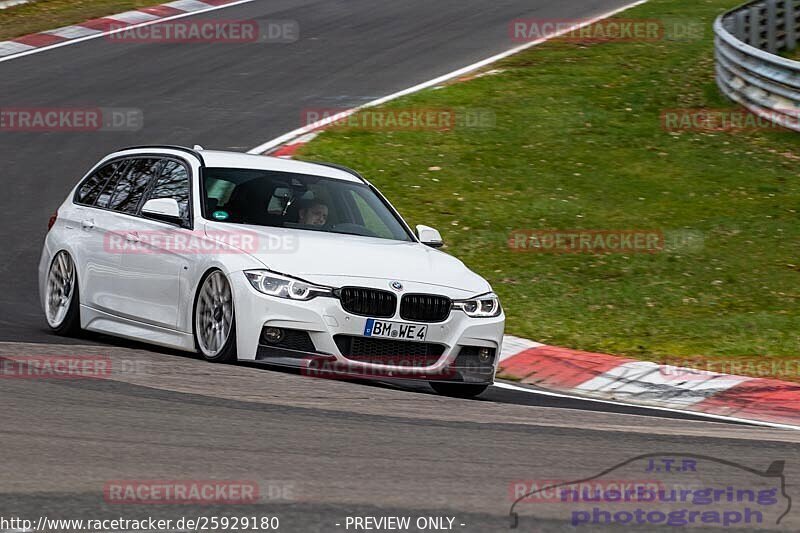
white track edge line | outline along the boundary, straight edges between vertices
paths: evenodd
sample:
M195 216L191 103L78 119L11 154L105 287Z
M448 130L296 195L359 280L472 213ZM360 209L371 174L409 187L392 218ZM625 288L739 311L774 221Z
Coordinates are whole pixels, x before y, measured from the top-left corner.
M617 401L594 398L529 388L524 387L504 382L495 382L493 386L503 389L530 393L545 396L563 398L605 404L646 409L687 415L715 420L736 422L779 429L800 430L800 426L762 421L736 417L723 415L710 414L701 412L649 405L629 403Z
M92 35L71 39L64 41L3 57L0 57L0 63L61 47L70 45L133 29L178 19L204 13L248 3L252 2L257 0L239 0L228 4L216 6L210 6L207 8L173 15L153 20L129 25L113 30L107 31ZM72 25L80 27L80 23ZM109 15L106 17L111 17L114 15Z
M531 41L451 72L403 90L396 92L326 118L296 129L264 143L248 151L249 154L261 154L270 149L281 145L299 136L319 128L334 121L346 117L359 110L380 105L387 102L428 88L483 67L542 43L570 32L590 25L619 13L646 3L649 0L638 0L602 14L580 23L572 25L551 35Z
M9 8L14 7L28 3L31 0L0 0L0 10L8 9Z

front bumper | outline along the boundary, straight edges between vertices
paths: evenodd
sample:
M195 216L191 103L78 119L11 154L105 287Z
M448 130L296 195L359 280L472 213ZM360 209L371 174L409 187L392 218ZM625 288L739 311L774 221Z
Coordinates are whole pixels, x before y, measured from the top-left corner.
M371 337L363 337L368 317L349 313L342 308L337 298L318 297L308 301L297 301L267 296L255 290L242 272L233 272L229 276L234 295L238 359L260 361L308 369L310 375L350 374L360 377L430 380L469 383L493 383L503 335L505 318L504 314L491 318L472 318L459 310L452 310L446 321L428 324L427 336L424 342L430 345L427 355L421 357L422 347L412 341L388 343L390 353L378 353L366 358L344 352L352 339L373 342ZM293 342L279 346L270 345L261 338L265 326L306 333L311 345L293 333ZM422 285L408 287L408 292L438 292ZM397 315L384 320L406 322ZM492 354L487 362L486 352Z

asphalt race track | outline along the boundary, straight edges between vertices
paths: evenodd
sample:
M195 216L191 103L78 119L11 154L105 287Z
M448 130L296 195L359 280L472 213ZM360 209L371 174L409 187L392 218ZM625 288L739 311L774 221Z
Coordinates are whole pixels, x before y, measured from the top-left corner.
M4 192L0 214L0 280L0 355L103 355L111 358L111 373L103 379L0 379L0 516L79 518L218 516L279 516L282 532L345 531L346 516L453 516L455 530L481 532L509 529L510 483L522 479L581 479L643 452L706 454L764 471L772 461L785 460L786 489L790 494L800 478L800 433L706 420L493 388L475 401L438 397L424 385L373 384L313 378L256 366L208 364L194 357L97 336L67 340L49 334L39 306L35 272L48 217L81 175L104 154L126 145L166 143L245 151L298 126L303 108L350 107L416 84L510 48L508 21L517 17L574 18L595 15L623 5L625 1L525 0L273 0L262 0L201 15L218 19L291 19L299 22L302 38L294 44L121 44L101 38L0 63L0 107L129 107L144 111L144 128L138 132L50 133L0 132ZM253 480L262 488L259 502L245 505L127 505L108 502L103 488L115 480ZM559 505L520 507L521 531L561 530ZM799 530L800 521L790 513L780 524L764 523L761 529ZM742 470L731 479L746 485L753 475Z
M427 392L308 377L252 367L208 364L189 357L128 348L2 345L0 356L19 354L20 349L41 354L81 353L111 355L113 373L108 380L5 380L0 393L4 458L0 463L3 514L28 517L81 518L214 516L237 515L279 516L283 531L335 531L348 515L452 516L465 532L500 531L508 528L509 483L522 479L581 479L643 452L696 453L731 459L756 469L765 469L772 460L786 460L789 492L797 471L799 435L795 432L587 410L585 405L514 405L492 390L480 401L448 399ZM103 489L109 482L129 480L212 479L257 481L266 497L256 505L136 505L107 503ZM553 530L529 516L538 506L530 505L520 508L520 527L522 531ZM742 472L736 478L742 485L752 483L752 475Z

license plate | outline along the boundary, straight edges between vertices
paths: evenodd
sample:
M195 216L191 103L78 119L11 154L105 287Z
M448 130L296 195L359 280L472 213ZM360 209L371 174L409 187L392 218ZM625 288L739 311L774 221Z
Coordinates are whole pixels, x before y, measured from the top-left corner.
M386 338L404 340L424 341L427 334L428 326L424 325L378 320L370 318L366 322L364 332L364 336L371 337Z

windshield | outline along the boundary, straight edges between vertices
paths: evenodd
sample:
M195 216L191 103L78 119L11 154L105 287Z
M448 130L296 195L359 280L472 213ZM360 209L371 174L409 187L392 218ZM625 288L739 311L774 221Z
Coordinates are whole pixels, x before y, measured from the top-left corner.
M403 225L383 201L365 184L339 180L310 175L263 170L226 168L204 168L204 217L212 220L233 223L329 232L405 241L413 241Z

